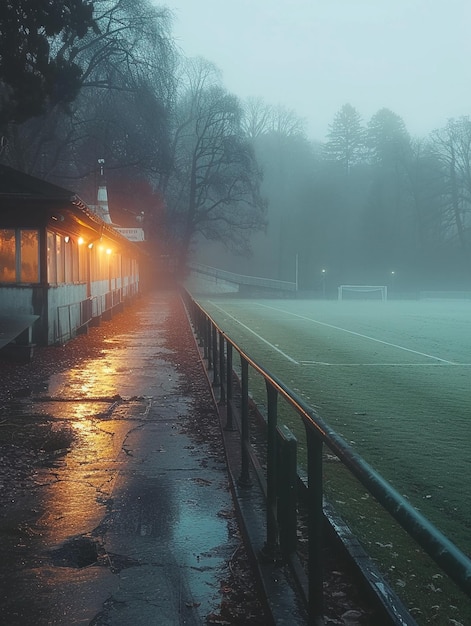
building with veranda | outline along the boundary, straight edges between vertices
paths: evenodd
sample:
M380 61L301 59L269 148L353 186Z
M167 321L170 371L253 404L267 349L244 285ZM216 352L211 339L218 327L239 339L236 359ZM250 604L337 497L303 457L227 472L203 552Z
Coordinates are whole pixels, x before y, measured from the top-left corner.
M140 268L145 257L140 247L126 238L106 220L71 191L0 164L0 348L9 345L51 345L64 343L89 326L112 313L138 294L140 286Z

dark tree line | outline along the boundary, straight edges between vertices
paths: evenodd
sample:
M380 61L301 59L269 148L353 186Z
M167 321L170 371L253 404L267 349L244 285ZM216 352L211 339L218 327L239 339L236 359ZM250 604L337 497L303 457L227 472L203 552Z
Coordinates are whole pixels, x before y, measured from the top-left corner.
M471 169L471 120L467 117L448 121L445 127L422 139L411 138L401 117L388 109L380 109L366 124L354 106L346 103L334 117L325 142L316 144L307 141L301 124L291 126L292 131L282 131L274 121L276 110L259 102L249 101L246 107L248 132L252 134L259 162L264 170L263 190L269 202L269 224L267 234L256 238L255 272L284 280L294 280L295 260L298 259L300 288L319 289L327 274L331 289L341 283L365 283L394 284L395 288L470 288L469 270L471 238L471 189L469 184Z
M297 258L301 288L317 289L326 272L332 285L342 282L388 282L392 274L404 287L416 284L464 284L469 278L471 183L471 120L467 117L448 121L445 126L424 139L411 138L402 119L388 108L380 110L365 123L356 108L347 103L335 114L324 144L307 141L303 121L292 111L254 98L243 103L225 89L216 66L202 59L185 60L177 51L172 35L172 14L167 8L155 6L150 0L18 0L0 7L0 161L77 191L89 203L95 202L99 159L105 159L110 198L122 218L145 215L146 231L157 256L173 255L182 267L193 255L228 268L292 281ZM222 244L215 259L208 256L213 242ZM223 248L239 256L236 263L221 252Z

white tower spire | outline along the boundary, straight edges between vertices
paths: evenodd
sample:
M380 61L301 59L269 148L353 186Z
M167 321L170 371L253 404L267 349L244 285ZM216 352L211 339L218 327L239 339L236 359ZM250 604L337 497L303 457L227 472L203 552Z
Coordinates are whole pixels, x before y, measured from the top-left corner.
M100 166L100 179L97 194L97 203L100 216L105 222L110 224L112 223L109 212L107 191L106 182L104 174L104 159L97 159Z

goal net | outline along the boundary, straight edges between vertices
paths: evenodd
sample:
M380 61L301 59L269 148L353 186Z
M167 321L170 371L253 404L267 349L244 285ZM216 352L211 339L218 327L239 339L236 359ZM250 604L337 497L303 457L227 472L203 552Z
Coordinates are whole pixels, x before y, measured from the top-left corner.
M338 300L344 300L346 299L351 300L376 300L387 301L387 286L363 285L340 285L338 288Z

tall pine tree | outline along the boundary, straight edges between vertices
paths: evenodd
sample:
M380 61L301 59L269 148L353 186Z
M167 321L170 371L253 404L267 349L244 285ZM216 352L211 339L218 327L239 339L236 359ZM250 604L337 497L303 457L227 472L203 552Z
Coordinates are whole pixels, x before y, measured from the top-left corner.
M343 166L345 173L349 174L352 166L360 162L365 152L365 130L362 124L362 120L360 115L353 106L347 103L343 105L339 112L335 115L333 123L329 125L328 140L324 147L326 158L339 163Z

